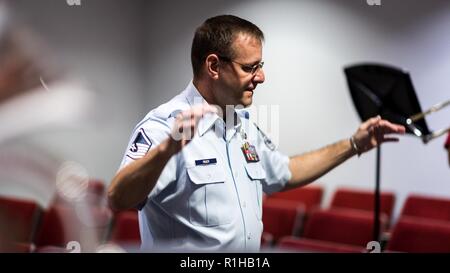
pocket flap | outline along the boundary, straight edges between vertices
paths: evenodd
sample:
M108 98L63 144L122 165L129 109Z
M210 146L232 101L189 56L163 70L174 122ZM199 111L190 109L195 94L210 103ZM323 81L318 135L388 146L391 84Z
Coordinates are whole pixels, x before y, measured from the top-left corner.
M245 165L245 168L248 175L252 180L258 180L265 179L266 177L266 173L264 169L262 167L259 161L254 163L249 163Z
M204 184L217 183L221 183L225 182L225 174L223 170L220 165L216 164L212 165L203 165L195 166L188 168L187 167L187 172L191 181L196 184Z

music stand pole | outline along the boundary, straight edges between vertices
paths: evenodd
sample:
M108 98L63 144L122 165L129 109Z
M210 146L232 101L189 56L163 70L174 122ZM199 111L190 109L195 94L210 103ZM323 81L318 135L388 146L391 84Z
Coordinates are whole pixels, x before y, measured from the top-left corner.
M379 241L380 227L380 180L381 150L381 146L377 146L376 159L376 171L375 188L374 193L375 191L374 202L374 220L373 239L375 241Z

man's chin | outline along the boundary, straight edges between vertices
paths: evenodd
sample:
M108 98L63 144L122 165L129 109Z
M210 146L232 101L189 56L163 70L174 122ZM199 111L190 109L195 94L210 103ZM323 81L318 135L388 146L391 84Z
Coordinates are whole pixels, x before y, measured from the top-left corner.
M250 98L251 99L246 99L241 101L241 105L245 107L245 108L250 107L252 103L252 99Z
M247 107L251 106L253 99L253 91L245 91L241 100L241 104L245 107Z

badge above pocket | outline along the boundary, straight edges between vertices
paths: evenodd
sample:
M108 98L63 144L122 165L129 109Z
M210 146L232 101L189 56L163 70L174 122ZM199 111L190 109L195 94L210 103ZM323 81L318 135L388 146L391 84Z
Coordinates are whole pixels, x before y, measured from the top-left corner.
M217 164L200 164L187 168L187 172L190 179L194 184L202 184L217 183L221 183L225 182L225 174L221 166Z

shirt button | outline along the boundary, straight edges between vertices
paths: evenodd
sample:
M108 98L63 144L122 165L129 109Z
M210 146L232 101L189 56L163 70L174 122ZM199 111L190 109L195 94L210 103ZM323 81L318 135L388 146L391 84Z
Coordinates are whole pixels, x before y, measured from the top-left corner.
M242 205L245 209L246 207L246 202L243 202Z
M207 177L209 179L211 179L211 174L208 174Z
M238 172L234 172L235 179L236 178L238 177Z
M247 238L249 240L251 240L251 233L248 233Z

